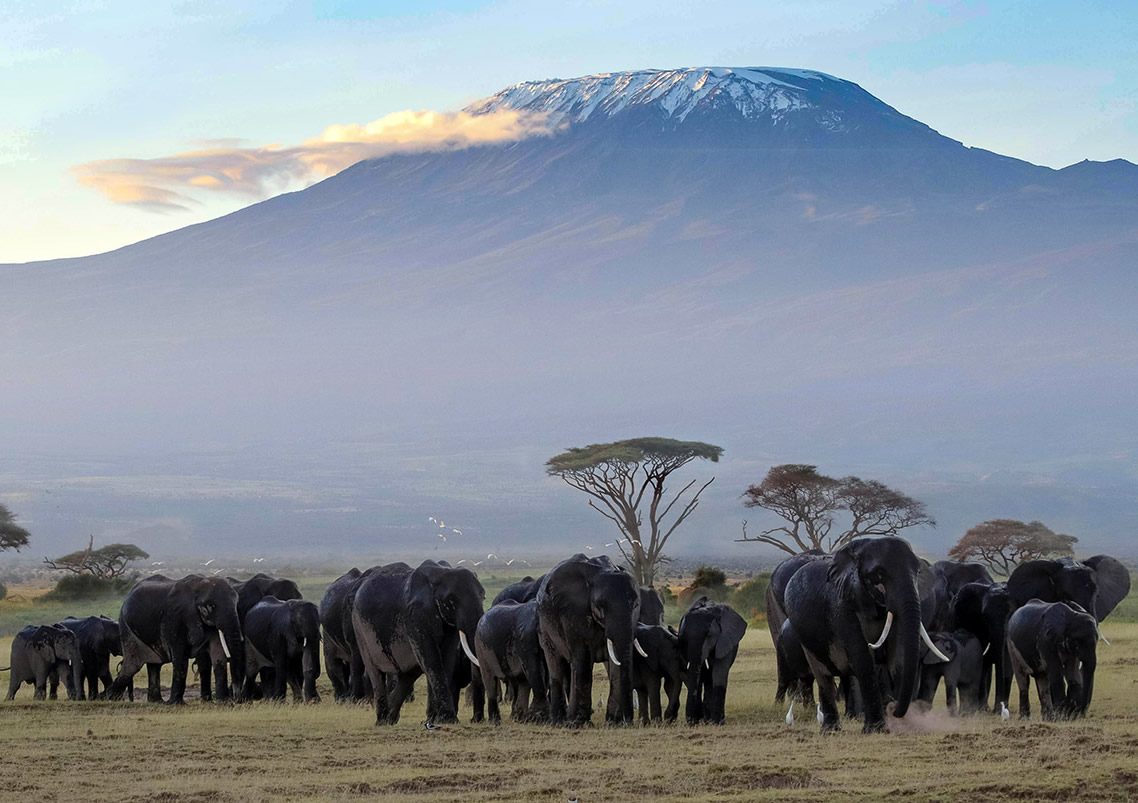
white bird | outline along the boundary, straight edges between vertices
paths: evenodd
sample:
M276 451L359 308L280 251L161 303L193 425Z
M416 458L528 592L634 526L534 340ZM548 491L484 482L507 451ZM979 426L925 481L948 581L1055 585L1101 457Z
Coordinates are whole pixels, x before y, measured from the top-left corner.
M819 725L823 724L825 718L819 701L816 705L817 705L817 710L816 719Z
M433 731L442 729L440 727L435 725L428 720L424 723L425 725L425 729L429 731Z
M443 533L438 533L438 537L440 537L444 542L447 541L447 536Z
M590 545L586 545L586 549L590 551L594 550L594 547Z
M488 553L486 558L487 560L494 559L499 559L497 555L493 553Z
M480 565L486 561L474 561L476 562L472 562L472 565L476 567Z
M257 557L259 558L254 558L253 561L255 563L260 563L264 561L266 559L263 557Z
M164 562L162 561L154 561L153 563L152 561L152 566L160 566L164 564Z
M509 566L513 564L512 563L516 562L517 559L511 559L507 561L506 562L505 566Z
M792 725L794 722L793 709L794 705L794 701L792 701L788 710L785 716L785 723L788 725Z
M464 559L462 559L457 562L456 566L461 565L467 561Z
M219 568L214 570L211 573L211 575L215 576L221 572L222 570L223 569Z
M610 548L614 546L616 544L614 543L606 543L605 546L606 548Z
M452 528L452 531L457 534L462 534L462 531L456 528Z
M1001 701L1001 711L1000 713L1001 721L1006 721L1010 719L1011 714L1004 701Z
M207 566L211 565L210 564L214 562L215 559L211 559L200 565Z
M428 519L430 521L437 524L438 522L433 516L429 516Z
M439 527L441 528L445 527L445 523L441 520L440 520L437 522Z

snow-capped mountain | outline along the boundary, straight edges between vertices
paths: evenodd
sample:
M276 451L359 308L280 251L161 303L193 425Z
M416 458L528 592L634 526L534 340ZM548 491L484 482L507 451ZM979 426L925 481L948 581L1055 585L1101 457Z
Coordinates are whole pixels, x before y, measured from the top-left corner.
M727 449L693 524L703 553L734 548L742 490L776 462L812 462L828 473L878 478L928 502L940 528L912 535L928 555L941 555L966 527L989 517L1037 519L1103 550L1137 528L1138 444L1128 400L1138 396L1138 333L1133 324L1138 292L1138 168L1128 162L1084 163L1057 171L961 144L906 116L849 81L806 70L705 68L617 73L519 84L469 106L475 113L510 107L547 113L557 133L505 145L394 155L360 163L317 185L105 255L0 268L0 390L0 498L34 524L45 553L73 548L76 531L161 549L150 537L220 548L270 532L275 549L304 549L317 533L329 549L383 554L439 541L418 527L428 514L444 514L487 546L579 550L604 524L579 498L543 477L542 463L564 447L650 434L704 440ZM1047 482L983 482L985 476L1046 478ZM57 513L62 488L76 501Z

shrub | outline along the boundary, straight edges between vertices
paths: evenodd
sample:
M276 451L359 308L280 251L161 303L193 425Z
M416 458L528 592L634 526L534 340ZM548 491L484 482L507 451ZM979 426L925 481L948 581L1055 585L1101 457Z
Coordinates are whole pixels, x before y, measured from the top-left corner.
M748 620L752 620L765 618L766 604L766 593L770 580L771 574L767 572L758 575L739 586L735 589L731 597L731 604L737 610Z
M123 595L127 593L134 584L134 579L119 578L111 579L100 578L90 574L71 574L60 578L53 589L39 599L46 601L71 601L103 598Z
M701 566L696 570L694 579L690 587L695 588L705 588L711 590L726 588L726 576L724 572L716 567L708 566Z

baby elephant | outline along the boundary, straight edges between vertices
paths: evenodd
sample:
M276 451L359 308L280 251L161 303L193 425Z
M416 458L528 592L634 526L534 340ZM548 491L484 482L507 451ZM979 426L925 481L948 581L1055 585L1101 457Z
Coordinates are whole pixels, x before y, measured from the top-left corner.
M494 723L500 722L499 697L499 682L507 688L507 695L512 701L512 718L516 721L543 721L548 719L549 709L547 695L547 671L543 653L539 645L537 603L534 599L524 603L507 600L492 606L480 619L476 629L475 646L482 682L485 688L488 718ZM531 690L533 695L532 706L530 702Z
M1020 718L1030 717L1029 682L1034 677L1043 717L1049 720L1084 716L1092 698L1096 660L1096 648L1099 635L1096 619L1075 603L1055 602L1049 604L1033 598L1011 616L1008 629L1008 644L1012 667L1020 693Z
M970 715L981 708L983 649L975 635L963 628L950 632L940 632L931 634L932 641L941 652L951 660L943 662L926 647L922 646L921 676L918 698L931 704L941 680L945 682L947 707L950 715L955 716L959 711Z
M78 639L71 631L59 624L53 625L29 626L20 631L13 640L11 650L10 683L7 700L12 700L20 686L25 683L35 683L34 699L43 700L47 696L47 684L51 681L50 698L56 699L60 672L65 677L69 699L84 699L82 680L82 663Z
M688 690L685 715L690 725L702 722L722 725L725 721L725 702L729 671L736 657L739 643L744 636L747 626L746 621L728 605L708 601L707 597L703 597L691 606L680 622L679 643L687 665L685 681Z
M677 717L686 664L680 647L678 634L671 628L638 624L637 629L632 674L633 688L638 697L639 713L642 722L661 721L674 722ZM668 698L667 708L661 712L661 683Z
M306 702L319 702L320 698L316 688L316 680L320 674L320 636L319 613L315 603L297 599L283 601L271 596L266 596L249 610L245 619L244 632L246 643L246 676L251 679L260 671L265 698L284 700L286 684L292 689L294 701L302 698Z
M83 677L87 685L87 697L92 700L98 699L106 694L114 680L110 670L110 656L122 656L122 649L118 622L103 616L92 616L84 618L69 617L58 623L77 635L82 661ZM104 691L100 695L99 686L101 681ZM130 693L133 701L133 689L131 684Z

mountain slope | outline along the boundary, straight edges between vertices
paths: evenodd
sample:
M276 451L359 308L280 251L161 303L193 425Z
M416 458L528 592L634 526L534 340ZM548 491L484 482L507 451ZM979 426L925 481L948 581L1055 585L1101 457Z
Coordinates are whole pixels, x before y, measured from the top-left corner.
M700 526L725 550L738 527L738 493L775 461L812 461L829 470L874 475L931 501L945 532L922 535L931 549L983 517L1032 517L1104 544L1136 522L1126 500L1135 488L1133 429L1119 399L1134 391L1138 338L1132 325L1138 233L1135 167L1126 162L1080 165L1057 171L964 146L905 116L850 82L806 70L704 68L611 74L516 85L469 107L474 112L516 107L547 112L559 133L506 146L395 156L361 163L313 187L104 255L1 268L9 314L0 318L0 373L13 384L0 400L0 419L9 422L8 450L47 481L71 476L73 489L114 488L88 502L91 531L121 534L162 524L185 537L223 542L270 526L280 543L299 549L314 527L346 547L415 543L427 514L456 505L476 530L520 547L532 532L565 534L571 546L598 526L578 498L541 478L543 460L565 446L651 433L709 440L728 449ZM276 495L227 498L204 479L222 476L236 489L273 481ZM44 509L45 538L63 538L73 525ZM28 494L25 472L9 467L8 486ZM154 475L177 477L160 493L145 490ZM84 485L76 477L139 477Z

